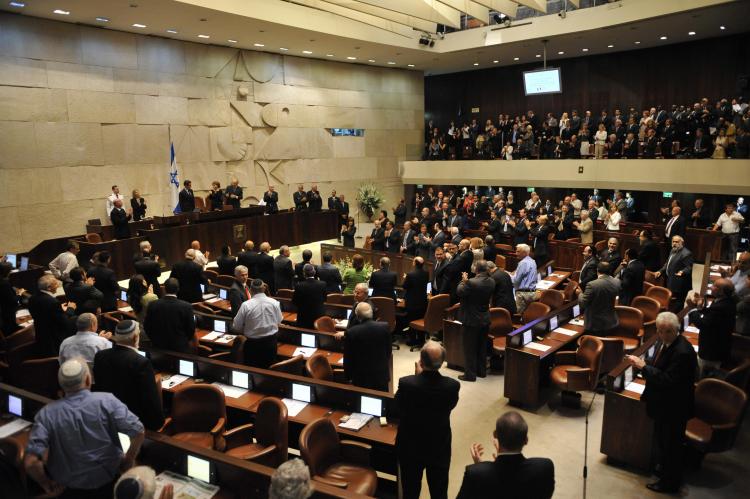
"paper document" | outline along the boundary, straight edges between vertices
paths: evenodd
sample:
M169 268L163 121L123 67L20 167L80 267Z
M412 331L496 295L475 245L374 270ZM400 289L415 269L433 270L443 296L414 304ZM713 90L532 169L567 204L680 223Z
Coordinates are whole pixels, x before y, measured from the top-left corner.
M239 398L248 393L249 390L217 382L212 383L212 385L217 387L222 390L227 397L234 398Z
M373 417L373 416L367 414L357 413L352 413L349 419L344 423L338 423L340 428L348 429L352 431L358 431L368 423Z
M312 357L311 356L315 353L317 349L316 348L304 347L297 347L294 352L292 356L302 355L306 358Z
M689 325L684 328L685 333L686 332L700 333L700 331L697 327Z
M202 299L205 301L216 297L216 295L212 293L207 293L202 295Z
M32 319L29 320L19 324L20 327L23 328L27 327L34 324L34 320Z
M164 486L168 484L172 485L174 490L173 499L211 499L219 490L218 485L213 485L168 471L164 471L157 476L155 480L156 486L155 497L159 497Z
M208 303L214 303L218 302L222 300L220 297L215 297L213 298L212 298L205 300L207 304Z
M30 313L28 309L20 309L16 311L16 318L18 318L28 316L30 315Z
M342 319L344 320L335 320L335 327L338 329L346 329L348 325L348 320L346 319Z
M222 344L227 344L231 342L235 339L236 335L229 335L225 334L219 338L214 342Z
M569 321L569 324L577 326L584 326L584 320L579 318L576 318Z
M525 347L526 347L537 350L543 352L545 352L551 348L551 347L546 345L534 342L532 342L525 345Z
M546 280L542 280L537 282L537 284L536 288L539 289L549 289L557 284L555 283L557 282Z
M642 394L645 388L645 384L642 384L634 382L630 382L627 386L626 384L625 390L633 392L640 394Z
M554 332L563 334L569 336L574 336L579 333L576 331L561 327L556 329L555 328Z
M190 378L184 375L178 374L173 374L169 378L162 381L162 389L168 389L173 388Z
M20 418L18 418L0 427L0 438L5 438L10 436L26 428L32 424L31 422Z
M297 416L308 404L307 402L299 401L292 399L285 398L281 400L287 406L288 416L292 417Z
M710 272L710 274L709 275L713 277L721 277L721 274L718 272Z
M201 338L201 340L210 341L214 341L219 338L223 335L223 333L214 331L210 332L212 333L207 334Z
M134 309L130 306L127 306L123 307L119 307L118 310L122 312L132 312L133 310Z

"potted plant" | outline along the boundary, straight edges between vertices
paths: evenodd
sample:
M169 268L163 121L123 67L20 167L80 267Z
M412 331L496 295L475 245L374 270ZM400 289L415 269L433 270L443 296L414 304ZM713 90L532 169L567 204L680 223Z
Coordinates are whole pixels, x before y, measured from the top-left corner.
M362 211L366 214L369 220L371 220L374 214L379 210L380 206L384 204L385 201L378 189L375 185L371 183L362 184L358 189L356 198Z

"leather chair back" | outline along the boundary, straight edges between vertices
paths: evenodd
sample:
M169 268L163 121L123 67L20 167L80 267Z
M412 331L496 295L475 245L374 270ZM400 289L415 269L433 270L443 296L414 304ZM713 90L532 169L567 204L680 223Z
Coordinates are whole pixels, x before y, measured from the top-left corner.
M39 348L35 342L28 343L22 344L6 352L6 356L8 367L9 376L12 384L18 386L23 381L20 369L21 364L26 361L39 357L37 349Z
M547 305L553 310L559 308L563 305L565 300L565 296L563 292L556 290L548 289L542 291L541 296L539 302Z
M495 245L496 249L507 252L512 253L514 252L514 248L511 245L499 243Z
M624 355L624 343L622 339L618 338L599 337L598 339L603 343L603 347L601 366L600 370L603 375L610 372L622 362Z
M341 293L329 293L326 298L326 303L335 304L344 304L344 299L345 295Z
M602 241L597 241L594 246L596 253L599 253L606 249L608 244L607 240L600 240Z
M506 268L506 257L502 255L496 255L495 259L495 263L497 267L502 269L505 270Z
M378 315L376 319L383 322L387 322L389 326L389 330L393 332L396 326L396 307L393 299L386 297L371 297L370 299L377 309Z
M654 284L657 282L657 279L654 272L645 269L644 280L647 282Z
M333 381L333 370L325 354L317 353L307 359L305 366L308 375L314 379Z
M322 316L314 321L314 326L315 330L332 333L336 332L334 320L328 316Z
M643 327L645 340L656 334L656 327L655 323L656 317L660 311L661 307L659 302L652 298L645 296L636 296L631 302L630 306L639 309L643 314L644 319Z
M255 437L260 445L267 446L276 445L277 449L277 457L274 461L276 466L280 465L288 459L288 415L286 405L277 398L273 397L268 397L261 400L258 406L255 421Z
M219 274L213 281L212 279L212 283L219 284L217 285L228 287L228 288L232 286L236 279L232 276L227 275L223 275Z
M192 432L210 432L221 418L226 419L225 397L222 391L213 385L205 384L194 384L185 386L175 392L173 398L171 414L175 433Z
M21 363L17 370L18 386L23 389L53 399L58 399L60 394L60 389L57 378L58 371L60 366L58 357L47 357L49 358L27 360Z
M568 303L575 299L576 296L574 291L578 288L579 284L576 280L569 280L565 287L563 291L564 299L564 303Z
M244 364L244 348L247 338L243 335L238 335L234 338L233 342L229 357L230 358L229 362Z
M575 237L573 238L569 238L564 241L568 242L577 243L581 243L581 238L579 237Z
M304 355L300 354L284 361L281 361L270 366L269 369L275 371L302 376L305 368L305 360Z
M595 389L598 380L601 367L602 357L604 346L603 342L599 338L592 336L586 335L581 337L580 345L576 352L576 362L579 367L591 369L591 374L589 377L589 386L585 388L591 390Z
M429 297L428 304L424 318L424 322L425 330L432 332L436 332L442 330L443 315L446 308L450 306L450 294L440 294Z
M672 296L672 292L668 289L660 286L652 286L646 291L645 295L656 300L660 305L663 310L668 309L670 301Z
M217 271L206 269L207 270L203 270L203 276L213 282L218 276L219 275Z
M19 346L26 344L35 342L35 332L33 324L21 329L6 337L4 340L6 352L8 352Z
M640 310L633 307L619 306L615 306L615 310L619 323L614 334L613 335L629 337L634 338L638 338L643 327L643 314Z
M504 308L500 307L493 308L490 308L490 316L491 322L489 331L489 335L493 337L503 337L510 333L513 329L512 318L510 312Z
M707 377L696 384L695 391L695 417L711 426L713 431L707 451L718 452L732 448L747 400L747 395L740 389L724 381Z
M750 389L750 360L748 360L728 372L724 380L729 383L743 390L747 394Z
M551 309L548 305L536 301L531 303L530 303L524 311L522 316L522 320L525 324L533 321L537 319L550 313Z
M294 294L294 290L290 289L286 289L282 288L277 290L276 295L277 297L282 298L292 299Z
M204 200L204 198L195 195L194 200L195 204L195 208L200 210L201 211L206 211L206 207L207 203Z
M341 453L339 439L334 426L330 419L326 418L320 418L310 423L302 429L299 439L301 456L309 468L311 476L322 475L332 465L339 461Z
M86 242L89 243L95 244L97 243L101 243L102 241L101 235L97 233L87 233L85 237L86 237Z

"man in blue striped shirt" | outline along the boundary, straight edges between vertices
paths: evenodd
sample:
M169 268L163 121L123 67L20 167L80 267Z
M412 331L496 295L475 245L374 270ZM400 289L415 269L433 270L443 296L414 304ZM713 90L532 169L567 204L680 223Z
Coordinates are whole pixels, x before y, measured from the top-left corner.
M518 244L516 247L516 254L519 261L515 272L512 274L517 310L519 314L523 313L528 304L535 300L536 294L536 289L538 278L537 265L534 259L529 256L530 252L530 247L526 244Z

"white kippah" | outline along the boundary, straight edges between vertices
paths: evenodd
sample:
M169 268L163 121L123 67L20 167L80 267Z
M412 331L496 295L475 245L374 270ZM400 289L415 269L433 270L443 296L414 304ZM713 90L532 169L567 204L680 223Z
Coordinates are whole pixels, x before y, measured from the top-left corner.
M77 359L72 359L63 363L59 370L58 380L60 385L63 389L75 387L82 383L85 375L85 371L83 363Z

